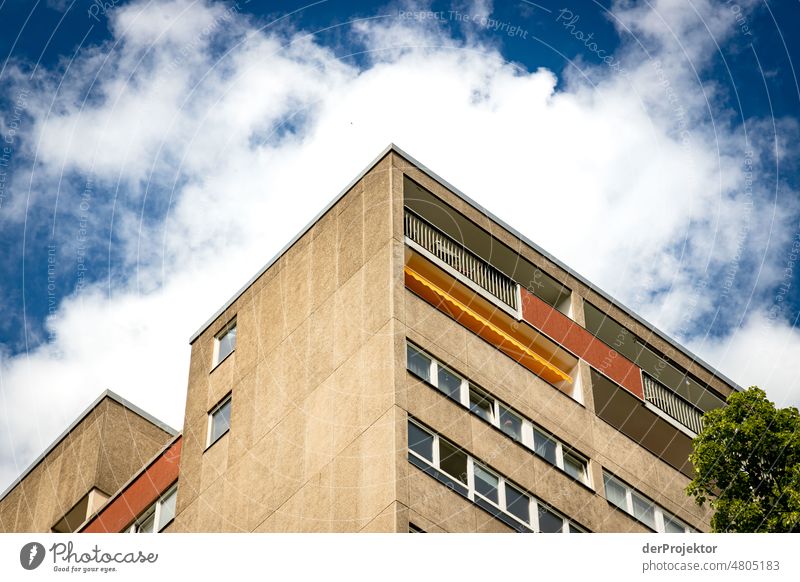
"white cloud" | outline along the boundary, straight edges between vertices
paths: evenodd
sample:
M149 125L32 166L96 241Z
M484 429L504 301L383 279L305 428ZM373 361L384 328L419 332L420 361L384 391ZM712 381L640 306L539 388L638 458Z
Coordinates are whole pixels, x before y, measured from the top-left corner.
M716 311L720 275L734 262L741 267L742 284L754 287L774 281L779 271L770 256L760 282L750 268L766 251L766 238L752 235L769 227L773 243L788 240L782 222L771 224L774 209L765 203L746 211L748 198L743 192L744 142L735 129L712 125L692 71L650 14L635 8L616 12L629 29L658 40L649 62L628 47L620 51L629 75L621 76L603 65L585 69L594 87L572 75L562 91L552 71L522 72L477 38L461 42L444 37L437 26L407 19L361 22L355 32L372 59L362 70L342 62L307 36L257 30L236 14L207 34L203 32L223 15L220 7L178 1L127 5L112 13L113 42L74 62L51 111L50 102L61 73L54 71L38 82L45 98L32 106L38 137L37 185L54 185L62 173L95 174L97 204L117 202L115 225L130 278L109 290L98 285L64 301L50 324L57 340L2 363L0 484L9 481L104 388L112 389L177 427L181 427L188 362L187 337L278 250L389 142L394 142L560 258L670 332L690 336L694 325ZM744 347L762 332L755 317L732 338L697 346L712 363L731 363L735 380ZM703 43L702 22L674 11L672 2L656 3L675 35L693 46ZM140 220L145 195L172 200L167 218ZM781 377L754 364L742 370L743 378L767 386ZM721 40L728 17L702 2L706 22ZM787 354L800 354L800 340L793 328L775 324ZM749 291L726 296L731 319L740 316ZM759 181L751 196L768 200ZM709 287L698 293L697 284L708 272ZM769 152L756 142L756 163ZM94 82L92 98L84 103L83 92ZM492 5L482 1L476 9L485 13ZM58 404L42 413L40 402Z
M800 378L793 363L798 361L800 350L800 335L794 326L781 319L777 319L760 310L752 312L742 327L734 331L731 336L722 338L707 338L693 342L695 349L744 386L758 385L766 389L770 398L780 407L791 406L800 406Z

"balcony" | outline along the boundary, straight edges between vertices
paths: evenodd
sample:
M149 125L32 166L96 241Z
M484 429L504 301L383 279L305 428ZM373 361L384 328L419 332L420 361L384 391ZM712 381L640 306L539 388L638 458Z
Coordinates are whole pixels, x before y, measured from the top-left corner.
M689 459L692 449L692 433L656 406L645 402L598 371L592 368L590 372L595 412L597 416L617 430L690 478L693 478L694 471Z
M645 401L651 404L696 435L702 430L702 411L656 380L643 372L643 385Z
M427 253L440 261L470 281L516 312L519 304L517 285L512 279L493 267L423 219L406 208L404 216L404 228L406 237Z

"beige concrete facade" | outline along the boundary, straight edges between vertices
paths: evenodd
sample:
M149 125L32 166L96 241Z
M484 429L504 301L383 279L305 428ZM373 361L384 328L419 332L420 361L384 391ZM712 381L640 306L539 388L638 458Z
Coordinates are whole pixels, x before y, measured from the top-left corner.
M164 425L140 414L118 396L107 393L88 409L75 425L47 451L5 495L0 502L0 532L48 532L77 504L89 495L86 514L90 514L104 501L124 484L174 436Z
M642 336L724 396L734 389L707 369L653 334L602 296L493 221L392 148L193 340L176 521L169 531L408 531L410 523L426 531L510 531L510 527L408 463L407 433L409 414L589 531L648 531L646 527L604 499L603 470L610 471L696 530L707 531L710 516L685 497L687 477L599 418L593 410L589 369L584 361L577 367L585 399L576 402L407 289L404 284L403 176L407 176L572 290L572 319L583 324L582 301L586 299L611 312L620 323ZM406 371L406 338L589 458L589 486L580 484ZM232 394L231 431L206 450L208 412L228 393ZM214 336L235 317L238 331L235 352L213 368Z
M395 259L400 244L394 235L393 217L399 215L403 200L391 191L390 157L386 157L361 179L193 343L175 531L322 531L395 530L396 444L395 370L397 358L393 300L397 292ZM206 450L207 411L228 392L232 394L231 431ZM212 356L215 333L235 316L237 324L237 344L234 353L212 370Z
M438 213L452 216L484 249L502 245L505 258L524 262L528 273L537 268L569 290L550 304L562 323L586 334L585 302L590 302L648 345L650 350L690 374L721 400L735 389L718 373L620 307L581 278L495 220L447 184L392 145L269 265L193 336L178 483L176 516L165 532L407 532L411 527L431 532L504 532L528 530L478 501L473 489L466 495L435 470L408 452L409 418L469 456L469 467L486 466L533 500L531 507L546 507L570 521L563 527L595 532L648 532L651 528L607 500L603 474L610 473L694 530L707 532L711 515L684 495L689 473L674 457L646 442L595 408L595 395L617 389L644 419L652 418L687 444L687 432L640 396L599 374L594 356L563 351L579 389L561 390L515 358L408 283L406 269L410 254L426 260L405 236L404 214L411 187L424 190ZM91 490L90 509L114 493L173 437L169 430L113 398L100 399L0 502L0 528L4 531L47 531ZM468 387L476 387L522 416L530 429L548 433L565 449L585 459L587 477L581 480L501 430L499 422L482 420L463 399ZM407 341L464 379L461 400L454 399L406 369ZM443 280L452 275L453 287L491 305L486 289L471 288L444 264L427 261ZM210 415L230 398L229 430L211 444ZM219 336L235 324L236 348L218 362ZM508 331L522 328L554 345L554 341L524 319L521 306ZM500 307L501 318L514 317L514 309Z

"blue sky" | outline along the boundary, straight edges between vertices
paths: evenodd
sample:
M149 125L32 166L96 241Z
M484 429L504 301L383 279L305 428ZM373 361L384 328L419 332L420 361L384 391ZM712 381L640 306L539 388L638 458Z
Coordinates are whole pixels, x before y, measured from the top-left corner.
M104 388L111 388L179 428L182 421L190 334L391 140L741 384L761 384L779 404L800 403L800 385L783 363L800 359L798 268L800 249L797 151L800 90L795 69L800 42L792 32L800 14L797 2L645 2L367 2L269 2L0 0L0 138L0 356L0 487L7 483Z

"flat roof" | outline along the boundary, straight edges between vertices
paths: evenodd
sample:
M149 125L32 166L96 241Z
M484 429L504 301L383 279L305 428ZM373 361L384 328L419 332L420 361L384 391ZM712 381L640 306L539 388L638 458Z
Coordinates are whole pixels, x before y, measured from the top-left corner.
M69 425L67 429L63 432L29 465L27 469L8 486L0 496L0 502L25 478L30 474L47 455L71 433L73 429L89 415L104 399L108 398L114 401L143 418L164 431L174 437L179 433L176 430L119 395L108 389L107 389L96 399Z
M404 151L393 143L391 143L371 162L342 190L293 238L274 256L202 326L189 339L190 345L263 274L290 248L320 220L325 213L329 210L365 175L390 152L396 153L431 178L449 190L465 202L526 244L541 255L623 311L630 317L645 327L655 335L690 358L694 362L704 367L714 376L720 379L735 389L741 391L742 387L655 326L644 319L624 304L591 282L502 220Z

